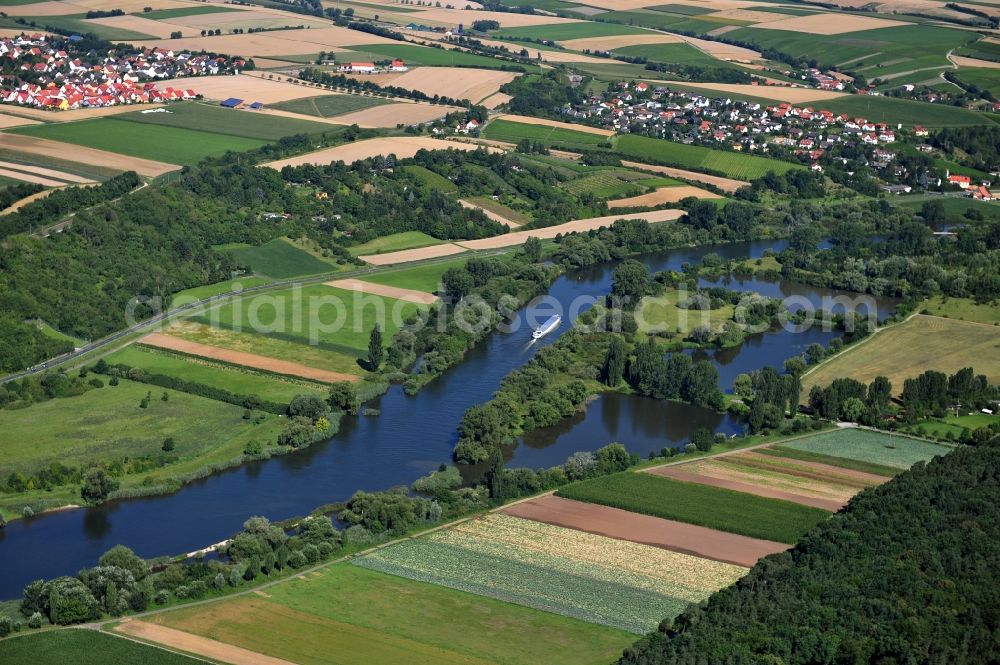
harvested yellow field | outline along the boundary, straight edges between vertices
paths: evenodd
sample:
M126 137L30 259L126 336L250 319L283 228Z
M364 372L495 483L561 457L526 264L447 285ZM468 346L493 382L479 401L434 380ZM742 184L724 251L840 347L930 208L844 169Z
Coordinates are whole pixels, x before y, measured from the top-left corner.
M694 84L678 81L669 81L655 80L656 84L687 86L697 90L720 92L736 95L745 95L762 97L797 104L833 99L845 96L848 93L822 90L813 88L782 86L777 85L769 86L757 86L749 84L699 83Z
M412 90L418 90L430 96L438 95L451 97L455 99L468 99L473 102L477 102L498 92L501 86L513 80L518 74L494 70L452 67L418 67L391 80L392 85ZM371 80L375 77L363 77L359 80Z
M869 384L876 376L883 375L891 380L893 393L898 395L902 390L905 379L915 377L927 370L936 370L950 375L965 367L972 367L976 374L984 374L992 384L1000 381L1000 328L990 325L931 316L917 315L900 324L879 330L874 335L823 363L803 376L803 397L815 385L826 387L836 378L847 376Z
M623 160L622 165L629 168L634 168L666 175L710 184L728 192L734 192L741 187L749 185L749 182L718 176L714 176L682 169Z
M434 105L426 103L405 103L401 102L373 107L337 116L330 120L347 125L356 124L361 127L388 128L394 127L400 123L412 124L430 122L458 109L454 107L442 105Z
M996 68L1000 69L1000 62L990 61L963 56L950 55L950 58L953 63L959 66L969 67L992 68Z
M382 155L394 154L399 159L413 157L420 149L433 150L453 149L469 151L480 149L478 145L461 143L426 137L382 137L350 143L264 164L265 166L279 170L287 166L300 166L305 164L326 165L339 160L349 164L356 161Z
M497 116L506 121L560 128L572 131L586 133L594 134L606 137L614 136L615 132L611 130L579 124L575 124L553 120L519 115L505 115Z
M79 163L99 165L104 168L123 171L133 170L141 175L153 177L181 169L178 165L169 164L76 145L32 137L0 133L0 149L50 157Z
M762 53L754 50L721 42L708 40L685 36L681 36L682 40L711 56L723 60L728 60L740 62L750 62L763 59Z
M851 14L829 13L821 13L812 15L800 16L794 16L774 21L758 23L752 27L759 29L769 29L825 35L833 35L868 30L909 25L905 22L880 18L856 16Z
M577 51L611 51L617 48L623 48L629 46L648 44L676 43L683 40L678 36L662 33L650 32L642 34L590 37L566 40L559 42L564 48Z
M397 42L371 34L339 27L279 30L249 34L227 34L209 37L188 37L150 42L145 45L177 50L181 49L196 51L204 50L248 57L257 55L270 56L310 54L333 47L344 47ZM301 21L292 16L288 21L297 26ZM134 45L141 45L145 42L134 41Z
M507 103L511 100L511 96L500 92L498 92L482 100L480 104L490 110L494 109L502 105Z
M557 235L575 232L585 232L609 226L619 219L641 219L651 223L670 221L678 219L685 213L681 210L670 209L647 212L633 213L614 215L570 221L563 224L538 229L514 232L494 237L467 241L458 241L457 244L468 249L476 250L500 248L523 244L530 237L535 237L541 239L551 239Z
M439 299L436 295L425 292L362 281L357 279L342 279L323 283L325 285L350 291L356 291L378 295L404 301L427 305L434 304Z
M217 36L205 37L196 36L146 42L141 40L130 42L136 46L147 46L178 50L219 52L246 57L258 56L299 55L316 53L319 49L316 45L291 37L286 33L303 31L276 31L250 34L225 34Z
M450 243L437 244L425 247L371 255L363 255L358 258L372 265L383 266L448 256L465 252L466 248Z
M19 116L4 114L0 114L0 129L5 129L11 127L22 126L26 125L39 124L39 121Z
M179 29L171 24L138 16L126 15L85 20L88 23L136 32L163 39L169 38L171 33Z
M608 209L639 207L654 207L669 203L675 203L687 197L693 197L705 199L723 198L717 194L697 187L686 185L662 187L652 192L627 198L608 201Z
M55 180L34 174L30 174L11 170L4 168L0 168L0 177L8 178L27 183L36 184L49 187L65 185L62 181Z
M260 76L248 74L177 78L159 82L161 88L170 87L186 89L191 88L209 100L221 100L233 97L243 99L248 102L257 101L267 104L314 96L336 94L329 91L304 85L298 85L279 80L269 80Z
M194 2L186 0L71 0L70 4L82 9L84 13L89 10L101 10L108 11L116 9L120 9L127 14L142 13L145 7L150 7L155 10L197 6L201 6L200 2Z

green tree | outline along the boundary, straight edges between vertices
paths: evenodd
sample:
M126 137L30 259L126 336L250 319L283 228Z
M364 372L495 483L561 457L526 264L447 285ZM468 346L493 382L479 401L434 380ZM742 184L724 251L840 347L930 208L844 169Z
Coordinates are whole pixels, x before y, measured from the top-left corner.
M118 489L119 485L118 481L107 473L103 467L92 467L85 471L82 478L81 497L89 503L95 504L106 500L110 493Z
M714 437L712 433L709 429L703 427L696 430L691 440L691 441L700 452L709 452L711 449L714 442Z
M360 402L356 392L352 384L348 382L336 382L331 385L330 393L327 401L333 409L338 410L351 415L356 415L360 406Z
M378 371L382 364L384 356L384 352L382 330L380 325L376 324L371 333L368 349L368 355L369 369L372 371Z
M143 559L138 556L129 548L123 545L116 545L103 554L99 559L99 565L102 567L115 567L125 569L132 573L134 579L137 581L144 579L148 573L148 565Z
M606 353L602 374L602 378L605 384L612 387L616 386L622 381L626 360L626 350L624 342L620 336L614 335L612 338Z
M540 260L542 251L542 244L539 238L531 236L524 243L523 248L528 259L533 262L537 262Z
M175 446L175 442L172 437L168 437L164 439L161 447L162 451L166 452L170 452L174 450Z
M504 499L503 475L504 475L504 461L502 452L499 446L495 446L490 453L489 468L486 473L486 478L490 493L491 498L495 500L500 501Z
M634 307L646 292L649 286L649 268L644 264L631 258L624 261L615 268L612 279L612 295L620 300L621 304L628 304Z

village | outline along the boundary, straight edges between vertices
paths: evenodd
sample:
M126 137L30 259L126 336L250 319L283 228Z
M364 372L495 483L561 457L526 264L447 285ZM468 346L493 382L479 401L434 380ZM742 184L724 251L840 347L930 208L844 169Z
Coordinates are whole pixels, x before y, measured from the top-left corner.
M248 66L244 59L174 51L162 48L142 49L121 55L110 50L106 55L98 55L92 50L85 53L73 47L84 40L77 36L53 40L40 34L22 34L14 38L0 40L0 62L4 73L0 75L0 100L6 103L51 110L67 110L139 103L157 103L196 98L195 90L169 87L161 90L153 81L181 77L206 76L235 73Z
M915 141L929 136L929 130L921 125L904 128L832 111L810 105L796 106L787 102L769 105L751 101L704 95L641 82L620 81L603 93L587 97L577 106L564 109L564 115L590 124L608 127L621 134L631 133L716 148L721 146L739 152L768 153L777 156L794 157L809 164L811 170L821 172L832 164L853 174L853 169L870 168L879 180L881 189L890 193L908 193L917 187L954 189L979 200L992 201L989 181L975 182L968 176L944 172L937 177L908 163L915 159L910 150L890 150L889 146L904 138ZM927 143L917 143L918 160L935 149Z

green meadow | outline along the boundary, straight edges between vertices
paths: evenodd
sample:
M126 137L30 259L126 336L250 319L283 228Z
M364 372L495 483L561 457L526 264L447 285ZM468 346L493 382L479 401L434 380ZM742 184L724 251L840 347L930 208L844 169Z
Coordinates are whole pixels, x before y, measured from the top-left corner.
M140 345L132 345L104 357L107 362L113 364L119 363L139 368L150 374L159 374L244 395L256 395L268 401L282 403L290 402L296 395L308 393L325 396L329 390L322 384L280 376L196 358Z
M316 134L337 129L329 125L279 116L262 114L251 110L237 110L195 102L168 105L165 112L145 113L141 111L115 116L115 120L119 120L230 136L271 141L295 134Z
M610 137L558 127L530 124L501 119L490 121L483 132L483 136L489 139L516 143L524 139L543 142L547 145L551 145L591 149L609 142Z
M433 293L438 291L442 275L450 268L463 266L467 260L463 258L422 264L413 267L377 273L363 277L363 281L389 286Z
M335 564L312 575L269 587L266 598L252 595L153 615L150 621L304 665L329 664L333 653L339 665L394 665L401 663L436 665L502 663L506 665L602 665L615 659L636 637L627 632L435 585L390 575L347 564Z
M42 124L13 129L13 133L69 143L162 162L185 165L193 165L205 158L220 156L229 151L247 151L266 145L266 141L262 140L170 126L136 122L112 118L100 118L73 122Z
M624 472L576 483L559 489L556 494L566 498L608 506L762 539L785 543L795 543L808 531L831 514L826 511L785 501L757 496L721 488L679 481L646 473Z
M297 247L286 238L278 238L258 247L239 243L216 246L216 250L231 255L239 264L248 266L255 272L276 279L282 279L307 275L319 274L336 271L337 267L333 263L328 263Z
M404 320L417 313L419 306L413 303L317 284L289 288L264 294L250 295L233 302L223 304L195 320L203 323L211 322L223 329L250 331L269 337L306 344L317 342L324 348L353 354L366 353L371 333L377 322L383 326L383 341L387 345Z
M420 231L407 231L380 237L364 243L350 247L349 252L355 256L361 256L416 248L439 244L444 242Z
M10 639L0 640L0 663L31 663L35 665L119 665L197 665L205 661L192 658L157 647L91 630L55 630L18 636Z
M326 118L362 110L389 103L391 100L375 97L357 95L337 94L303 98L269 105L269 108L277 109L301 114Z
M617 145L617 152L641 159L648 159L685 168L703 169L719 172L729 177L744 179L753 179L761 177L769 171L783 173L803 166L792 163L754 155L716 150L703 147L630 134L619 137Z

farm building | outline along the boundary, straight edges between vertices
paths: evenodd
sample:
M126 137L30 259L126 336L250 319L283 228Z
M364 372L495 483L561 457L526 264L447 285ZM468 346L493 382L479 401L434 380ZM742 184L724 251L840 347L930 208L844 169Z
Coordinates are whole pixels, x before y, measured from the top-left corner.
M366 62L351 62L340 66L340 72L363 73L374 73L376 67L374 63Z
M244 100L236 98L227 98L220 103L221 107L237 109L242 107L244 103Z

